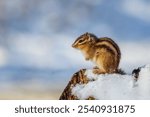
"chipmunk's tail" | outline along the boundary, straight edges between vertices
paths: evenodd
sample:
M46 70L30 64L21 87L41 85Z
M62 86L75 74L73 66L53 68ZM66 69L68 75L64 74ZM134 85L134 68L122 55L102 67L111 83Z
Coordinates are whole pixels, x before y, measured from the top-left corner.
M127 74L125 72L125 71L119 68L120 69L117 69L116 73L123 75Z

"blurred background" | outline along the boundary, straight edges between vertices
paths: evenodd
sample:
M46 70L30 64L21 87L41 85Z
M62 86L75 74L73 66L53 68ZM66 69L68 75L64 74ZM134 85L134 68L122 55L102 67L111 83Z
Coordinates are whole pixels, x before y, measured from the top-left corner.
M110 37L118 43L122 52L122 57L120 67L130 74L134 68L150 63L150 1L148 0L73 0L4 0L0 0L0 99L58 99L64 89L74 73L83 68L92 68L93 64L84 60L84 58L80 52L72 48L71 45L76 38L85 32L89 32L93 33L99 37L103 37L105 36Z

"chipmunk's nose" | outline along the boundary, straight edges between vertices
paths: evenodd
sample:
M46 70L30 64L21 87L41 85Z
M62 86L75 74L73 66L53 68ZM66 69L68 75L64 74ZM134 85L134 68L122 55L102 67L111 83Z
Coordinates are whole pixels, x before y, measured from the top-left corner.
M73 42L72 47L75 48L75 44Z

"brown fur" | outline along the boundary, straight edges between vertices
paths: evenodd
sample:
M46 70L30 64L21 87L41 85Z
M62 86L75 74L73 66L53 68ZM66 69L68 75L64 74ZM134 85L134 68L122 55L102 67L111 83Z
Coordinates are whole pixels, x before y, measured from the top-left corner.
M80 50L84 55L86 60L90 60L94 62L96 64L97 68L95 68L94 67L93 72L98 74L103 73L116 73L118 71L119 61L120 63L121 54L120 50L117 44L111 39L106 37L100 38L98 38L94 35L90 33L86 33L77 38L76 41L72 44L72 48L73 47Z

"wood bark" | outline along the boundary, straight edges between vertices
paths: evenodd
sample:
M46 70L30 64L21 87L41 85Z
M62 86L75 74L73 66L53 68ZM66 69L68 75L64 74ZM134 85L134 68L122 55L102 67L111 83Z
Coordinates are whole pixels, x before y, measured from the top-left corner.
M88 79L84 74L86 69L81 69L81 70L77 72L74 74L66 87L60 97L59 100L78 100L78 97L73 95L72 92L72 88L77 84L87 84L89 80ZM89 97L88 100L90 100L95 99L93 97Z

